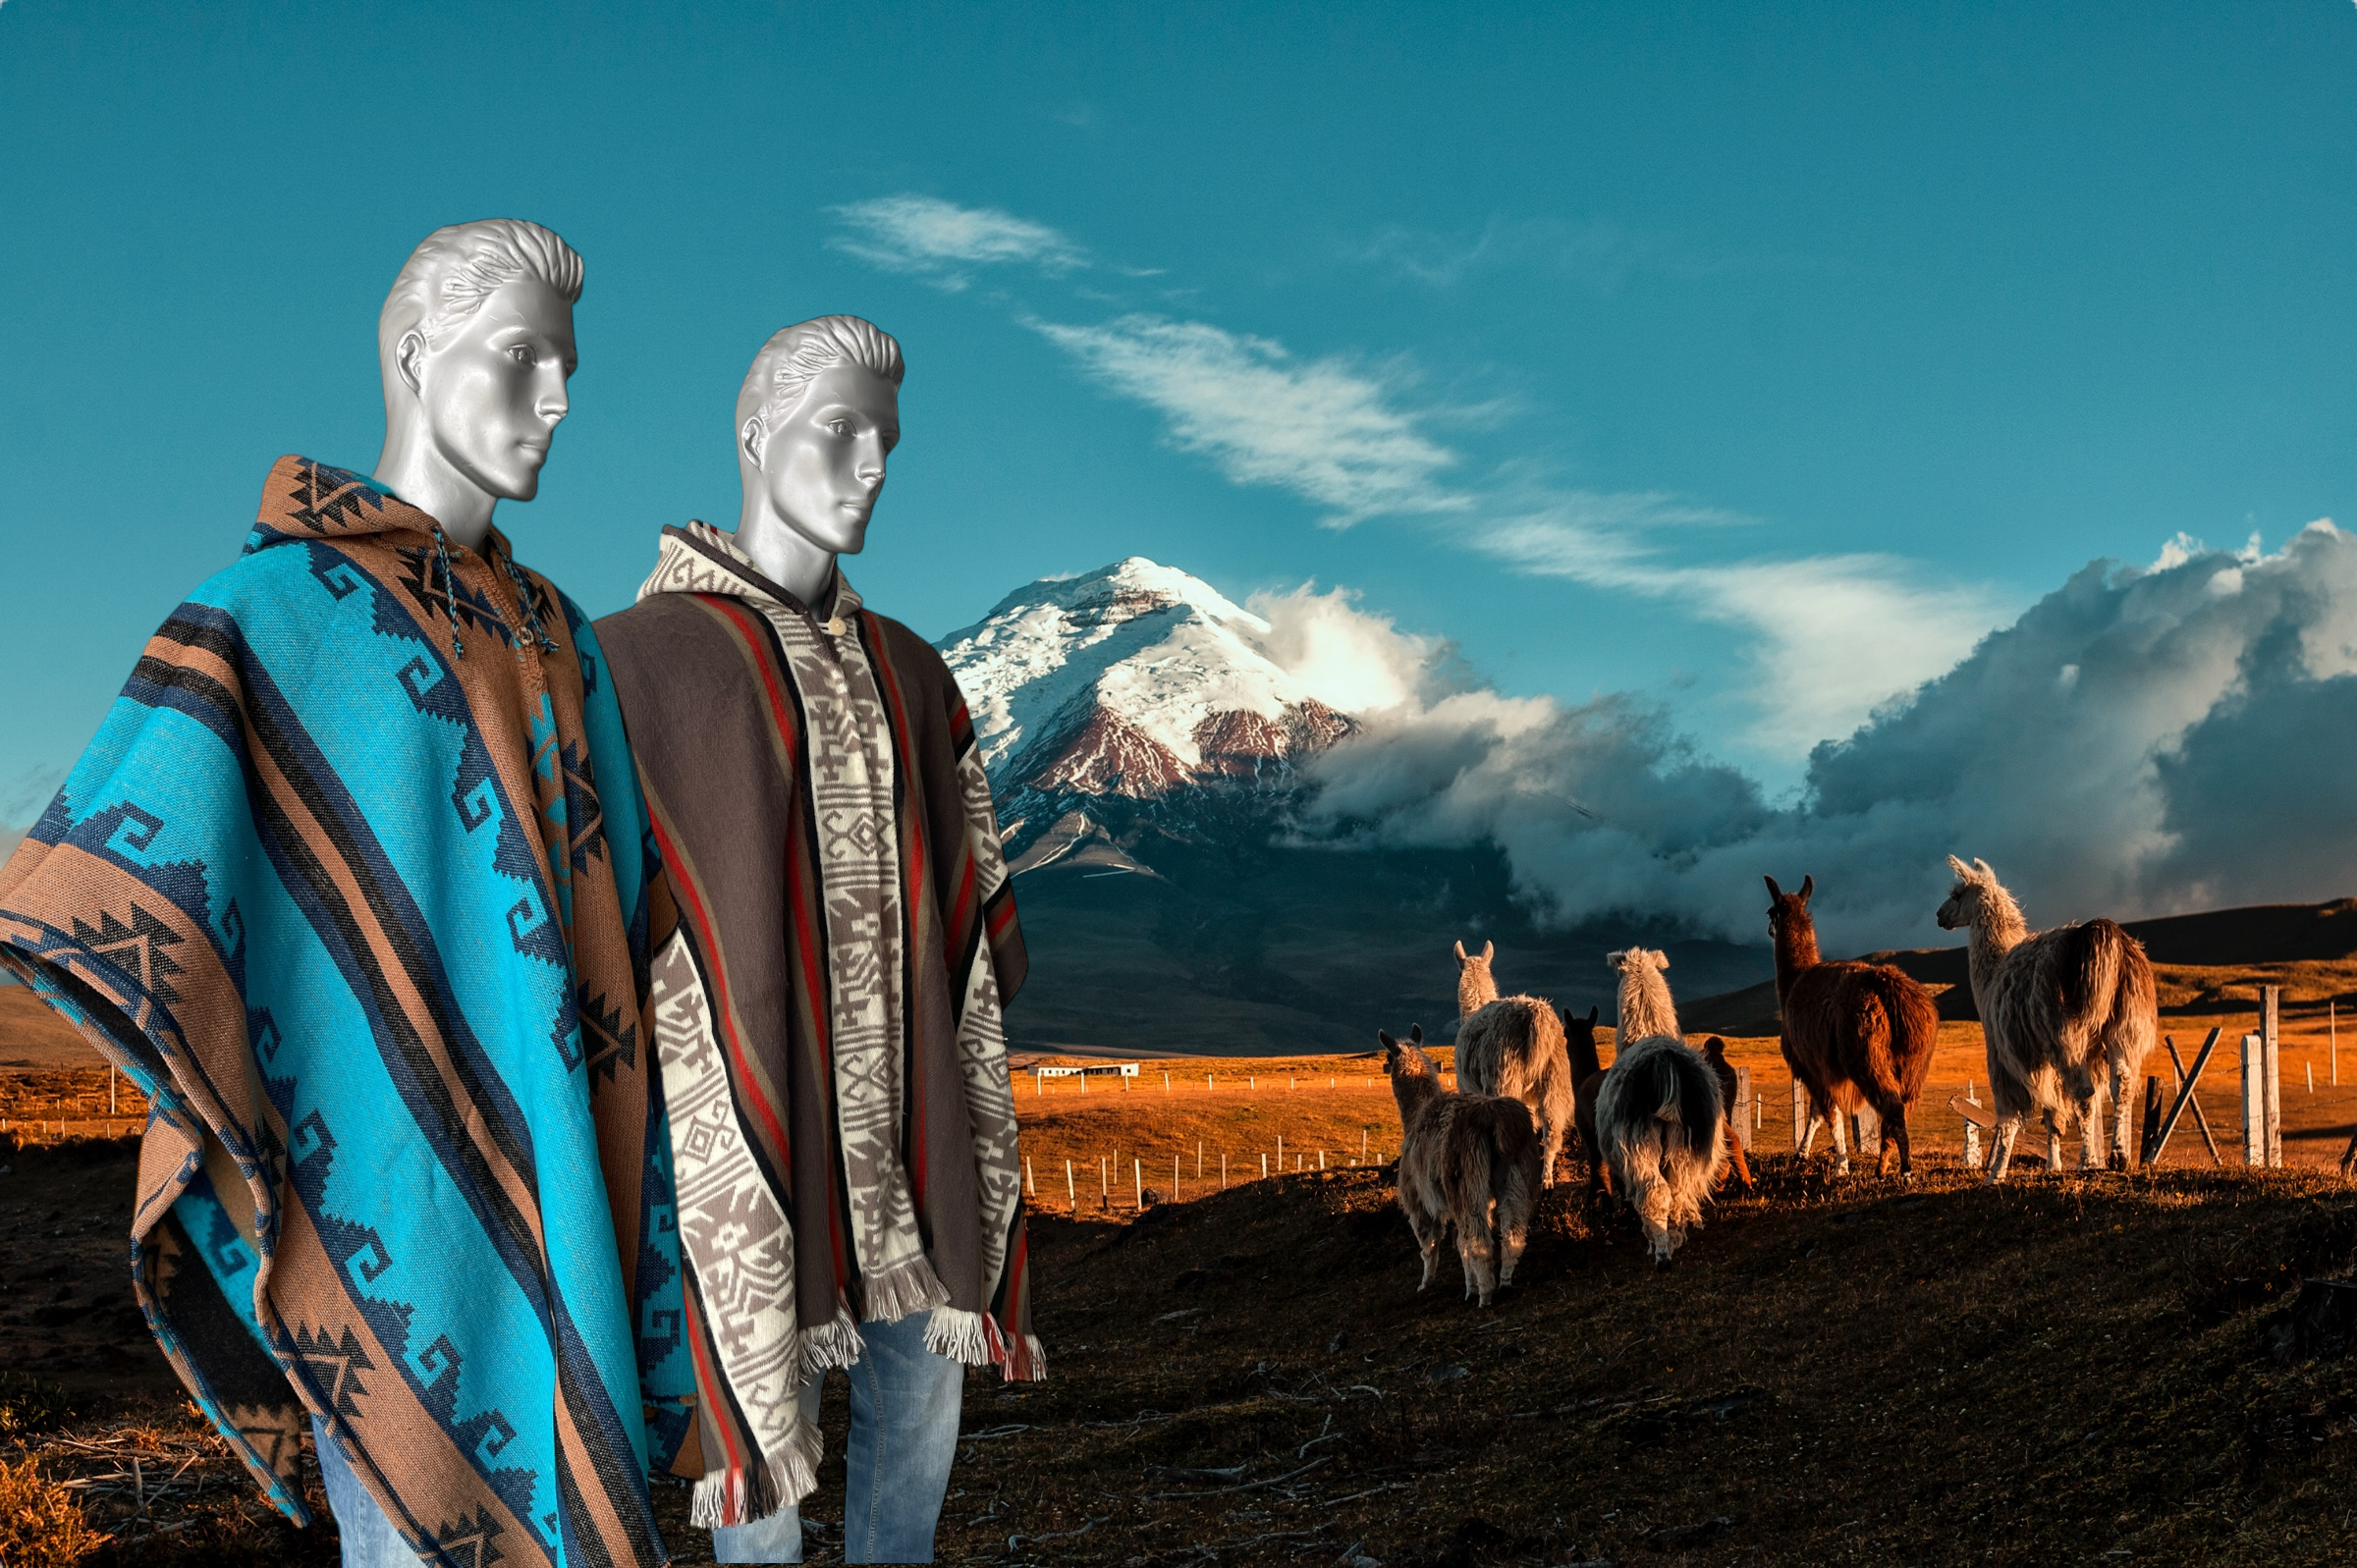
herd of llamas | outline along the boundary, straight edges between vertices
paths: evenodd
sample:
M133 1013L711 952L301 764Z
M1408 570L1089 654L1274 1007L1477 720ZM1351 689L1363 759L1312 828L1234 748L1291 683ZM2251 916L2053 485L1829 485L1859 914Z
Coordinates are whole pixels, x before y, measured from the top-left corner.
M1540 1190L1554 1183L1558 1159L1572 1139L1588 1163L1588 1199L1603 1191L1635 1213L1656 1268L1668 1267L1723 1177L1753 1184L1743 1149L1727 1121L1736 1080L1718 1036L1690 1047L1679 1028L1663 951L1629 947L1607 957L1618 978L1615 1062L1603 1069L1596 1039L1600 1009L1579 1020L1545 999L1498 994L1492 943L1472 954L1458 942L1457 1089L1447 1089L1415 1024L1404 1041L1377 1031L1403 1126L1397 1191L1422 1257L1422 1289L1432 1284L1444 1239L1453 1231L1468 1296L1485 1308L1515 1271ZM2158 1037L2158 1006L2152 967L2140 944L2113 921L2102 918L2031 934L2016 903L1985 862L1947 859L1955 884L1936 914L1942 929L1967 931L1970 986L1983 1027L1997 1124L1986 1180L2003 1180L2022 1122L2035 1110L2053 1132L2084 1128L2083 1168L2104 1165L2102 1096L2114 1107L2108 1162L2127 1164L2128 1088ZM1908 1118L1930 1072L1939 1017L1931 993L1893 965L1821 958L1810 909L1813 876L1791 893L1767 877L1782 1054L1808 1105L1797 1153L1803 1159L1829 1127L1836 1175L1848 1174L1847 1118L1871 1107L1885 1131L1878 1171L1913 1175Z

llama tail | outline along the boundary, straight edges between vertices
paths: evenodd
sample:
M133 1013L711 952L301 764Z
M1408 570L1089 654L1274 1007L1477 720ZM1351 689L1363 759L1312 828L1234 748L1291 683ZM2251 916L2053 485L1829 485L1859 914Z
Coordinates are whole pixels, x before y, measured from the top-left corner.
M2158 1027L2157 988L2151 962L2140 943L2115 926L2119 950L2118 972L2102 1037L2105 1055L2132 1077L2157 1043Z

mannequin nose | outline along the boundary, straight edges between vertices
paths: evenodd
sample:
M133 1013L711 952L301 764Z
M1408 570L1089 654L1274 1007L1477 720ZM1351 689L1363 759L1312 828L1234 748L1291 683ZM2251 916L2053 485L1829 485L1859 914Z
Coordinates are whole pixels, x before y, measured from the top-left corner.
M535 405L535 411L553 426L567 416L570 407L568 391L564 380L560 374L552 385L543 388Z

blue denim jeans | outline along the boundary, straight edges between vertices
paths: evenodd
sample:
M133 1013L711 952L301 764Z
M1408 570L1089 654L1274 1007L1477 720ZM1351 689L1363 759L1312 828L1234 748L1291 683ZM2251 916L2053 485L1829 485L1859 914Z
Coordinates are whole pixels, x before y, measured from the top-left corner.
M850 1432L847 1449L844 1559L847 1563L931 1563L934 1537L953 1463L961 1409L964 1368L924 1348L929 1313L916 1312L893 1324L862 1324L860 1360L844 1370L850 1384ZM799 1563L803 1558L799 1510L790 1506L763 1520L713 1531L714 1559L721 1564ZM799 1391L804 1415L815 1421L822 1382L815 1379Z
M324 1487L339 1532L342 1568L416 1568L418 1558L371 1497L318 1415L310 1417Z

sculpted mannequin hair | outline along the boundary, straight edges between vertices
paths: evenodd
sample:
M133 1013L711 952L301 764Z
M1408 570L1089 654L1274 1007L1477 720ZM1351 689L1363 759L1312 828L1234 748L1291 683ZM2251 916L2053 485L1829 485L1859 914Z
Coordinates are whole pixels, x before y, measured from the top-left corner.
M585 272L580 256L556 234L527 220L490 219L439 228L418 244L400 271L380 312L379 344L388 406L396 397L397 346L407 334L417 331L429 351L447 327L471 315L495 289L521 276L536 277L570 303L577 303Z
M796 406L811 380L824 371L845 362L856 363L900 387L905 373L901 350L895 338L863 319L847 315L829 315L785 328L771 337L757 353L741 386L736 408L736 423L740 434L748 421L758 420L764 439L772 425Z

